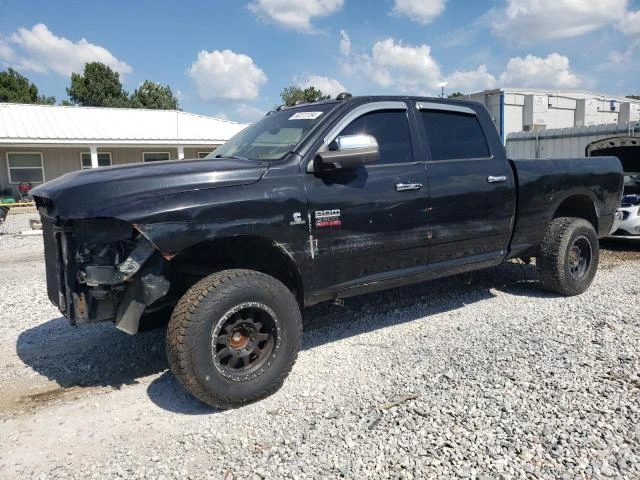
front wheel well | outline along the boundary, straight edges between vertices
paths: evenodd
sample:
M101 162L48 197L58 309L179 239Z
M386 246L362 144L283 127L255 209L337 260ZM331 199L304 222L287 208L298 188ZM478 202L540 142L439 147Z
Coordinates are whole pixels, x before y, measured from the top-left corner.
M303 286L300 273L294 261L284 247L265 237L247 235L222 238L201 242L181 252L170 261L170 275L175 283L179 294L183 293L200 279L217 271L231 269L244 269L257 271L272 276L281 282L291 291L298 301L299 305L303 305Z
M573 195L564 200L558 207L553 215L553 219L564 217L572 217L581 218L589 221L597 232L598 230L598 218L594 203L587 195Z

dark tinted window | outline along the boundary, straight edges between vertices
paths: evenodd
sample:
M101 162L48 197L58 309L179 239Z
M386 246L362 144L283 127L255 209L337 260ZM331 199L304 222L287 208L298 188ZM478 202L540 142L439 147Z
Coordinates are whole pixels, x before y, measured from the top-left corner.
M432 110L420 111L430 148L432 160L440 160L474 158L484 158L489 157L489 151L483 131L476 117L472 115L466 115L462 113Z
M379 145L380 159L379 163L394 163L409 162L413 160L413 154L407 112L403 110L386 110L384 111L377 111L366 114L356 119L343 130L339 135L369 134L375 137Z

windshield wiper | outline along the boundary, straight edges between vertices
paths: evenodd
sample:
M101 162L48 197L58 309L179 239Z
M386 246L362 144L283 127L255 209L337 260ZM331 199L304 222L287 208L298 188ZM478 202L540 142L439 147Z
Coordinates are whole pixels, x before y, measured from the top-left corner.
M235 159L244 160L248 160L248 158L247 157L228 155L223 155L219 154L214 157L215 158L224 158Z

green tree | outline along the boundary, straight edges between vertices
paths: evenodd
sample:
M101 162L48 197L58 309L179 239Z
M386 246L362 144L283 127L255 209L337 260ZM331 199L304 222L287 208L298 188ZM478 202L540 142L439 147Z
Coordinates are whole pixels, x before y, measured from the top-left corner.
M292 106L299 102L311 102L319 100L323 100L331 98L330 95L324 95L320 90L313 86L303 89L297 86L291 86L283 89L280 95L284 104L288 106Z
M38 95L38 89L36 85L32 83L25 77L12 68L9 68L5 71L0 72L0 102L8 102L32 104L55 104L55 98L42 96Z
M145 80L141 86L135 90L130 99L131 108L142 108L166 110L173 110L178 109L178 101L169 86L163 86L157 83L147 80Z
M85 64L83 74L72 73L71 80L71 85L66 90L71 101L76 104L83 106L108 107L125 107L129 106L129 98L127 93L123 88L119 74L106 65L99 62L93 62Z
M455 92L449 95L448 94L448 98L453 98L467 96L461 92L457 91L459 92Z
M640 100L640 95L627 95L626 98L634 99L636 100Z

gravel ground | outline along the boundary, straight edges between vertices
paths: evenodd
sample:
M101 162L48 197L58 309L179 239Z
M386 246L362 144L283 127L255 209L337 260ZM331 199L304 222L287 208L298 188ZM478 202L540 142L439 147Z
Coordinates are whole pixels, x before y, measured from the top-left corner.
M167 371L163 329L130 337L105 324L71 328L46 298L40 238L20 239L11 235L0 235L0 453L0 478L373 478L513 478L640 478L640 326L639 281L640 245L606 242L601 268L591 289L580 297L564 298L541 293L533 267L512 263L490 270L347 300L346 306L320 305L305 311L304 347L283 389L265 400L233 411L213 411L187 396ZM8 217L7 230L20 230L28 219Z
M0 247L4 250L16 248L31 247L40 247L42 244L41 236L21 235L20 232L31 230L29 223L29 219L35 218L39 218L38 213L21 213L17 214L11 213L6 217L5 223L0 226Z

